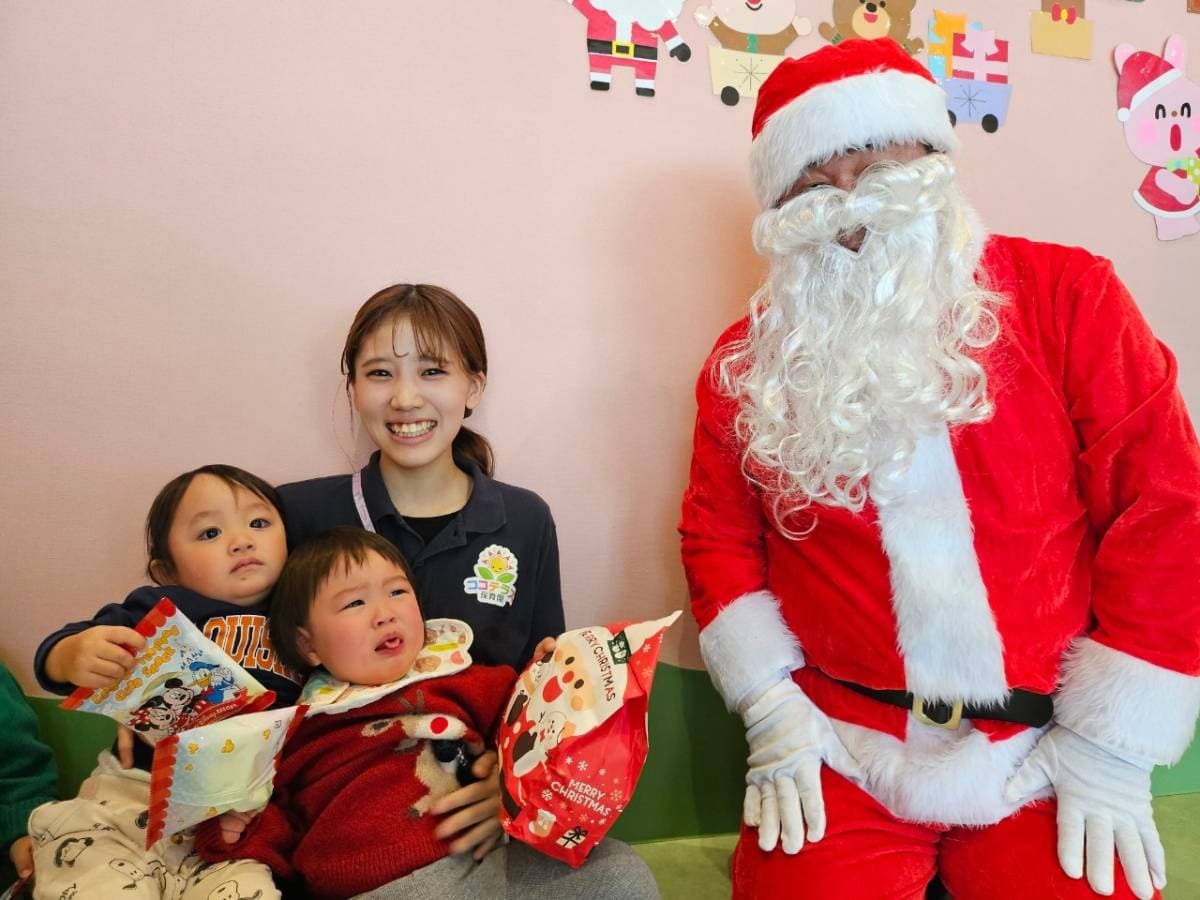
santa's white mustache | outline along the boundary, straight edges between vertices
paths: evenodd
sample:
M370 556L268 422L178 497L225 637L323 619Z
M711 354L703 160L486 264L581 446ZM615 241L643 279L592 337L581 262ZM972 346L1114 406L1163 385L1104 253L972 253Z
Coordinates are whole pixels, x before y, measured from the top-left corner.
M819 246L836 244L840 238L865 230L866 234L888 232L943 209L949 195L947 189L955 177L954 165L945 154L932 153L917 160L905 164L882 162L867 169L849 193L831 186L817 187L804 192L776 209L765 210L756 218L753 228L753 242L758 253L770 257L784 256Z

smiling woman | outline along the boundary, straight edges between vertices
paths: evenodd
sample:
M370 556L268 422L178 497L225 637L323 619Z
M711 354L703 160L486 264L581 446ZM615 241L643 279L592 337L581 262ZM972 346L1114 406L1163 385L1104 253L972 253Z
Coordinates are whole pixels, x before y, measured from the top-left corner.
M431 285L397 284L375 293L358 311L348 331L341 359L350 405L377 450L362 471L286 485L281 489L290 545L294 547L331 528L348 524L377 532L397 547L412 568L413 584L425 615L456 618L469 622L478 637L476 656L486 663L523 667L541 639L564 631L555 525L546 504L535 493L494 480L492 451L488 441L463 424L483 399L487 378L487 348L479 321L471 309L450 291ZM499 556L514 574L505 591L483 590L476 570Z
M473 653L480 662L523 668L541 640L564 631L556 529L547 504L533 492L494 480L492 450L486 440L463 424L483 398L487 375L487 354L482 328L473 311L450 291L431 285L397 284L377 292L359 309L349 329L340 361L351 406L377 450L361 471L287 485L280 489L289 540L293 548L336 526L358 526L377 533L397 547L411 568L413 586L424 616L465 620L477 635ZM480 782L445 797L435 811L450 814L441 825L456 852L473 848L481 856L498 840L498 782L491 775L495 756L489 753L478 762ZM482 578L477 571L499 555L509 567L505 583Z
M289 540L294 547L337 526L359 526L391 542L407 562L423 616L467 621L476 637L471 653L477 662L523 669L544 639L564 632L556 529L547 504L533 492L494 480L492 452L486 440L463 425L484 396L488 360L482 329L476 315L450 291L431 285L398 284L377 292L359 309L349 330L341 358L350 404L377 450L361 471L286 485L280 489ZM485 865L461 870L464 861L485 858L499 841L500 786L495 751L487 751L472 764L475 782L435 800L428 812L444 817L435 830L454 855L435 864L444 867L437 875L422 875L448 890L467 890L467 896L493 896L518 883L525 898L575 895L621 898L658 897L652 874L628 846L612 840L602 841L587 868L575 870L516 843L489 857ZM349 583L322 592L331 606L355 594ZM410 896L415 888L401 879L386 896ZM360 565L357 581L383 592L384 582L365 575ZM313 656L328 662L318 646Z

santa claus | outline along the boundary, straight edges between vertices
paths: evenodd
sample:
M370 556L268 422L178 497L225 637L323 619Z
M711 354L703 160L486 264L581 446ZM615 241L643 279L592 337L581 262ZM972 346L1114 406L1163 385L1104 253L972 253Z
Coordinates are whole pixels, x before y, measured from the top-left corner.
M627 66L634 69L636 95L654 97L659 39L663 42L670 56L684 63L690 59L691 50L678 34L675 23L682 9L683 0L566 0L587 18L587 45L589 61L590 85L593 90L610 90L613 66Z
M1176 361L1150 331L1109 262L1079 249L986 234L956 186L945 97L921 65L888 39L847 41L781 64L760 90L753 122L752 175L762 212L754 226L755 247L770 260L770 273L746 317L721 336L699 380L693 463L681 521L684 559L705 662L718 691L746 723L749 751L743 830L733 861L734 897L917 898L936 873L955 898L1153 896L1165 883L1165 862L1150 808L1150 769L1177 760L1189 744L1200 704L1200 449L1176 387Z

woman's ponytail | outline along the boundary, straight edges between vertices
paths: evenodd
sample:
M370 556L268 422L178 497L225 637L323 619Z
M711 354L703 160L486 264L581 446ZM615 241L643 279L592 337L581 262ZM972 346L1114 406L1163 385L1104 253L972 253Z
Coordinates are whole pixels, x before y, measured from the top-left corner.
M452 446L452 451L455 456L471 461L490 478L494 473L494 455L490 444L484 436L463 425L455 437Z

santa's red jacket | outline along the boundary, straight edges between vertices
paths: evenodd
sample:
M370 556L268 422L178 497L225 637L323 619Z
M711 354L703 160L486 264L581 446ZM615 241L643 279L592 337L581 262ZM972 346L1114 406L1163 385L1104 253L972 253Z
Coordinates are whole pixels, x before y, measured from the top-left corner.
M981 355L996 413L988 420L925 438L917 447L904 501L860 513L812 505L788 525L811 534L791 540L770 524L769 500L742 475L742 446L733 429L738 404L719 390L715 369L727 346L747 333L744 319L721 336L699 380L694 455L682 516L683 557L706 662L718 688L733 707L785 669L831 718L839 735L869 771L868 789L901 818L985 825L1014 811L1002 799L1003 785L1033 744L1038 730L979 720L954 732L917 723L910 713L852 692L827 676L881 689L903 689L932 698L993 702L1015 687L1055 695L1055 720L1119 753L1159 763L1176 761L1190 743L1200 700L1200 449L1176 386L1176 363L1169 350L1155 339L1109 262L1078 249L995 236L985 246L979 280L1007 297L999 311L1000 338Z
M224 844L215 818L197 829L196 849L207 862L250 858L266 864L281 878L301 877L314 897L344 898L377 888L448 855L447 844L432 834L441 818L426 815L431 802L458 787L456 775L436 762L429 745L432 739L461 739L480 747L485 736L490 741L517 677L511 668L473 665L461 673L419 681L360 708L329 714L309 714L286 744L278 769L271 801L236 844Z

